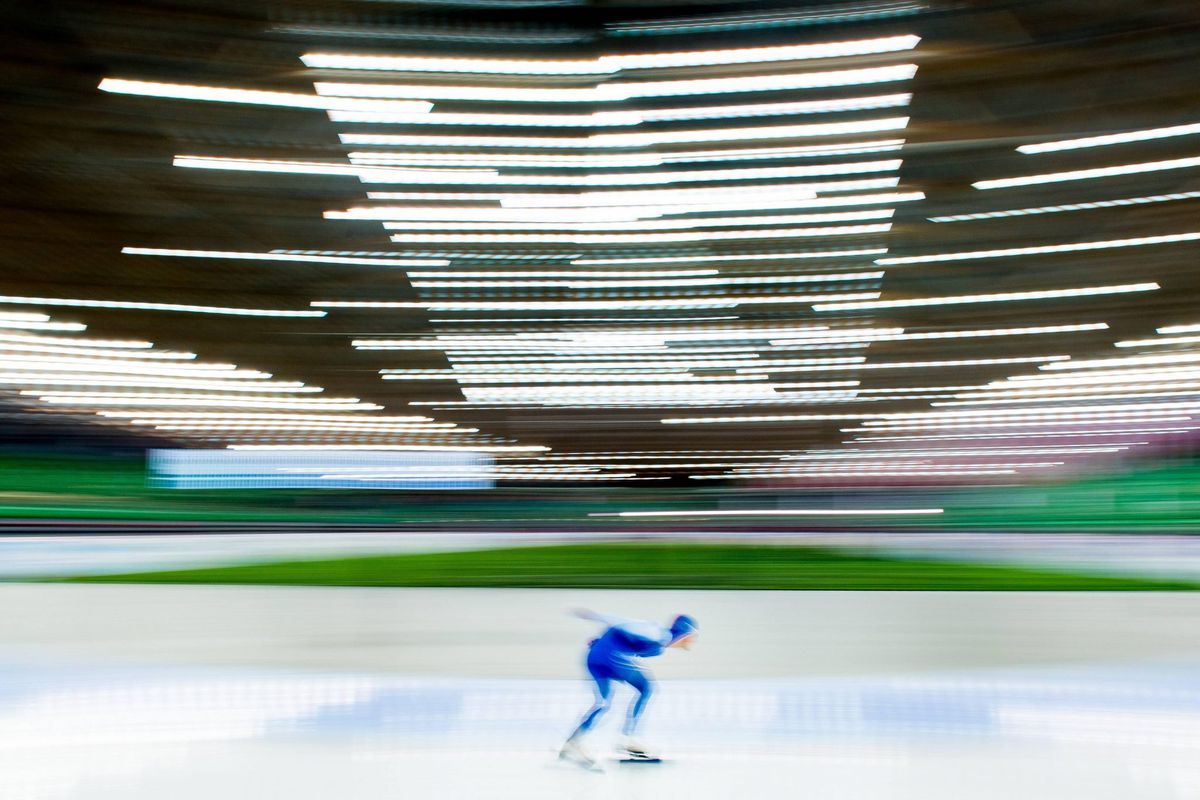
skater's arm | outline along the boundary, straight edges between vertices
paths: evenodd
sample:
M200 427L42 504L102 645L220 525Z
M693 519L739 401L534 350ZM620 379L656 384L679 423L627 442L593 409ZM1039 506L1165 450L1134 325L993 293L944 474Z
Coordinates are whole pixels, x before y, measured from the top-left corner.
M577 608L572 611L573 615L583 619L598 622L610 627L619 627L635 621L620 617L598 613L589 609Z
M630 635L639 638L655 641L667 641L670 637L669 633L661 626L651 622L608 615L582 608L576 609L571 613L580 618L598 622L610 628L617 628Z

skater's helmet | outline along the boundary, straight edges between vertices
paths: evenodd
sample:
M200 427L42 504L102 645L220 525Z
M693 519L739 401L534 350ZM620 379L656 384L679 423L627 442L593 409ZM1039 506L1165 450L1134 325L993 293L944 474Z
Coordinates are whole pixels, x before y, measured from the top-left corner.
M687 615L682 614L675 617L669 629L673 641L676 641L698 630L698 625L695 619Z

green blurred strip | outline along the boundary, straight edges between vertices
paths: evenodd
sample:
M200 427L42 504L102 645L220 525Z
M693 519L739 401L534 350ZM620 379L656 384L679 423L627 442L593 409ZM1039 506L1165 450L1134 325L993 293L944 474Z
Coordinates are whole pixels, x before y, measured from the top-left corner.
M73 582L362 586L701 589L818 590L1086 591L1196 590L1200 585L1183 581L1123 578L939 561L901 560L809 547L709 544L618 543L527 547L493 550L279 562L239 566L68 578Z
M715 508L728 497L715 486L655 488L551 486L474 492L429 493L337 490L172 490L147 487L142 461L127 458L7 456L0 458L0 518L242 522L317 522L363 524L564 524L595 529L626 525L703 526L704 521L588 518L589 512L625 510L701 510ZM1200 532L1200 464L1190 461L1071 481L1012 487L932 488L905 492L903 505L944 506L945 513L935 517L843 519L821 518L821 528L903 528L923 530L1089 530L1119 532ZM816 503L827 503L832 491L763 490L761 505L772 508L781 497L798 507L811 495ZM782 524L776 519L719 520L722 525ZM873 505L888 501L888 492L872 492ZM854 503L854 491L840 494L847 503ZM753 495L741 494L738 502L753 503Z

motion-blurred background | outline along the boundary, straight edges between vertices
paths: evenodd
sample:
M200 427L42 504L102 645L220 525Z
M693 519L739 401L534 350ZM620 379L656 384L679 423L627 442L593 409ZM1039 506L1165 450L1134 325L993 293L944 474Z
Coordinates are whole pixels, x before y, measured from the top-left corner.
M0 782L4 797L375 797L384 786L446 797L777 793L786 774L811 796L1186 797L1195 793L1197 523L1200 519L1200 288L1193 267L1200 248L1200 10L1194 2L867 0L811 3L540 0L89 1L3 4L0 255L0 588L9 612L0 624ZM539 761L587 699L573 658L587 635L561 613L581 601L640 618L694 609L705 633L693 659L667 659L659 736L679 754L676 773L592 776L550 771ZM447 775L464 749L481 767Z

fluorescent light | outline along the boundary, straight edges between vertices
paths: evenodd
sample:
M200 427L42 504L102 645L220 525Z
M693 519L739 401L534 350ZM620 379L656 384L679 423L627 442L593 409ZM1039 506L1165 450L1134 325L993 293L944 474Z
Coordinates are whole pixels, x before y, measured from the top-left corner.
M381 406L348 399L332 399L249 398L242 396L183 394L54 392L38 390L24 390L19 393L25 396L33 396L44 402L57 405L114 407L125 406L160 407L217 407L326 410L380 410Z
M921 434L886 436L855 436L852 442L915 441L952 441L975 440L1056 438L1086 438L1137 435L1161 435L1191 432L1196 426L1167 428L1125 428L1090 431L1073 428L1053 430L1025 430L1017 432L999 433ZM1132 445L1140 443L1133 442L1128 444Z
M999 211L929 217L928 221L940 223L981 220L1017 216L1034 215L1146 204L1200 198L1200 191L1185 192L1110 200L1014 209Z
M115 387L134 387L180 389L216 390L268 394L273 393L317 393L323 391L320 387L309 387L298 384L291 385L278 383L194 379L161 377L132 377L124 375L93 375L73 373L5 372L0 362L0 383L10 385L32 386Z
M674 230L689 230L719 227L756 227L769 225L850 222L891 219L894 214L894 209L875 209L864 211L845 211L826 213L699 218L680 220L646 220L583 222L548 220L540 221L510 221L504 220L486 221L383 221L384 230L407 231L558 231L583 232L624 232L641 231L650 234ZM375 212L376 216L391 213L390 219L395 220L398 215L393 212ZM364 218L333 216L337 212L326 212L326 218Z
M744 284L765 285L870 280L877 280L883 277L884 272L863 272L859 273L837 273L824 275L804 274L799 275L698 278L597 280L580 281L576 280L511 280L467 281L409 280L413 288L494 288L555 287L581 290L618 287L662 287L739 285Z
M160 363L129 359L92 357L88 355L72 356L28 355L8 353L0 357L0 364L5 369L12 370L25 369L37 371L59 370L64 371L84 371L186 377L258 380L270 378L272 374L255 370L236 369L236 365L210 362L178 363ZM98 353L104 357L109 354Z
M98 348L131 349L144 350L153 348L153 342L141 340L106 340L82 338L0 333L0 342L35 343L35 344L68 345L75 347ZM194 354L186 354L190 357Z
M382 167L316 162L178 155L173 160L174 167L272 173L337 175L356 178L365 183L383 184L539 186L647 186L694 182L764 180L803 176L856 174L896 170L900 162L896 160L837 165L678 171L673 172L599 173L589 175L499 174L486 170ZM807 192L886 188L897 186L898 177L802 183L798 188ZM630 199L606 192L604 198L583 195L560 197L555 204L578 205L625 204ZM368 196L380 199L430 199L429 193L372 193ZM434 195L437 200L496 200L498 196L474 194ZM789 187L775 185L752 192L769 194L787 191ZM702 192L711 198L711 189ZM549 195L538 195L539 202ZM606 198L610 203L594 202Z
M340 97L440 100L476 100L488 102L582 103L617 102L640 97L663 97L744 92L778 91L860 85L909 80L915 76L917 67L911 63L887 66L820 72L806 72L668 81L611 82L593 86L564 88L533 88L502 86L411 84L316 82L314 86L318 95Z
M893 212L889 207L884 209L820 211L785 215L744 215L666 220L663 216L720 211L724 208L682 206L611 207L591 209L566 208L551 209L408 206L366 206L323 212L328 219L384 220L386 229L403 229L418 223L432 222L469 224L475 227L486 226L540 229L559 228L574 230L643 229L693 227L714 227L751 224L777 224L890 218ZM733 210L740 211L761 211L766 209L746 201Z
M264 159L255 159L178 155L173 158L173 166L187 168L276 173L336 175L351 177L357 177L363 168L345 164Z
M355 151L348 154L352 165L365 168L380 166L462 168L497 170L513 168L597 169L665 166L670 164L811 158L895 152L903 148L903 140L896 139L869 142L788 147L774 146L750 148L639 153L594 153L590 154L550 153L438 152Z
M96 300L80 299L10 296L0 296L0 304L9 304L140 310L165 311L175 311L193 313L264 317L324 317L326 312L306 310L276 310L193 305L166 303Z
M1200 343L1200 335L1194 335L1190 336L1178 336L1172 337L1166 336L1153 339L1127 340L1115 342L1116 347L1124 348L1154 346L1164 346L1186 344L1195 344Z
M1200 134L1200 123L1188 124L1131 131L1120 133L1049 141L1024 145L1015 148L1023 154L1036 154L1144 141L1189 135Z
M182 421L257 421L280 422L338 422L355 421L396 424L433 423L433 418L419 415L401 416L390 416L369 415L355 416L344 414L314 414L251 412L181 412L175 411L156 413L149 417L145 411L98 411L96 415L108 418L126 419L133 424L149 425Z
M745 517L760 516L872 516L933 515L943 513L944 509L938 508L905 508L898 509L756 509L693 511L645 511L599 512L589 513L588 517L623 517L630 518L735 516Z
M1047 370L1115 368L1146 365L1157 365L1200 362L1200 353L1171 353L1169 354L1157 354L1081 360L1072 361L1068 364L1048 365L1042 368Z
M695 34L831 24L835 23L856 22L911 15L929 10L929 6L921 3L897 3L885 1L841 7L827 5L796 11L732 12L712 15L630 22L616 22L608 24L607 29L615 37L653 35L691 35Z
M227 446L231 450L264 451L293 451L297 452L308 451L443 451L466 452L548 452L550 447L530 445L497 445L485 444L456 446L442 445L405 445L383 444L358 445L354 444L342 445L323 445L319 444L305 445L291 445L271 444L257 445L240 444Z
M1186 168L1200 166L1200 157L1187 157L1174 159L1078 170L978 181L971 184L977 189L984 190L1109 177L1115 176Z
M713 169L666 172L607 172L582 175L536 174L493 174L489 171L416 169L355 166L352 171L363 183L408 183L453 185L458 184L483 185L604 187L669 185L683 183L759 180L863 174L874 172L890 172L898 170L902 162L898 159L874 161L778 167ZM864 184L826 181L801 184L800 188L811 192L850 189Z
M553 372L523 372L519 374L507 374L451 371L449 375L384 374L383 380L415 381L422 380L453 381L463 386L518 383L530 385L551 384L597 385L606 384L668 384L749 383L765 380L760 376L696 376L684 371L649 373L616 372L612 373L596 372L557 373Z
M335 109L420 114L429 112L433 107L432 103L420 101L391 101L387 102L351 100L296 93L237 89L232 88L105 78L97 86L100 90L112 93L150 97L315 109L324 110Z
M751 415L708 417L686 417L664 418L659 421L663 424L716 424L746 422L762 423L775 422L821 422L847 420L861 420L871 418L871 414L790 414L786 415Z
M870 39L828 43L678 52L634 54L608 54L592 59L556 60L460 58L362 55L327 53L308 53L301 56L301 61L310 68L420 72L520 75L608 75L624 70L651 69L690 66L706 66L804 60L886 53L913 49L921 39L917 35L903 35Z
M814 304L815 311L832 311L949 305L1081 297L1152 291L1161 288L1157 283L1138 283L1132 284L1112 285L1053 290L1015 292L890 300L843 302L826 302Z
M1054 417L1077 415L1102 415L1111 416L1152 413L1175 412L1200 408L1200 402L1187 402L1159 403L1092 404L1050 407L1046 409L993 409L973 411L932 411L897 413L875 415L868 425L881 425L902 424L927 420L973 420Z
M713 189L698 187L617 190L611 189L573 192L469 192L367 191L369 200L395 201L497 203L506 208L580 208L595 209L607 206L618 206L624 208L658 205L679 206L705 206L714 203ZM814 182L773 183L768 185L734 186L721 188L720 203L764 199L782 200L811 199L819 192L842 192L893 189L899 185L899 177L892 176L877 178ZM399 255L414 256L508 259L562 259L563 254L526 255L494 254L406 252ZM397 255L391 252L357 251L299 251L338 255ZM905 194L904 199L920 199ZM843 198L827 198L832 202Z
M909 117L890 117L870 120L731 128L711 128L684 130L618 133L597 133L584 136L559 136L555 137L358 133L339 133L339 140L346 145L486 148L490 147L556 149L584 149L650 147L663 145L708 142L745 141L852 135L906 129Z
M604 309L695 308L716 308L758 304L784 304L810 302L820 295L765 295L759 296L692 298L601 300L548 301L427 301L421 302L399 301L313 301L312 306L320 308L364 308L368 309L395 308L430 309L449 311L475 310ZM878 296L877 291L840 295L844 297ZM839 295L824 295L831 298Z
M1062 355L1023 357L967 359L865 363L854 365L854 369L896 369L929 368L959 366L991 365L1064 361L1071 357ZM777 368L768 365L776 362L764 359L760 361L756 361L736 370L741 374L805 371L813 371L818 368L809 367ZM830 367L819 368L826 369Z
M894 265L935 262L970 260L990 258L1045 254L1131 247L1200 240L1200 232L1184 233L1053 245L958 252L904 257L886 257L874 260L878 265Z
M1158 424L1170 422L1191 422L1192 418L1177 410L1158 411L1142 410L1133 412L1092 414L1079 412L1063 413L1044 412L1037 416L1012 417L998 421L946 419L940 418L914 422L867 420L861 428L843 428L842 432L889 432L906 430L943 429L972 429L1027 428L1034 425L1057 424L1088 425L1150 423Z
M167 360L172 361L193 360L197 354L184 352L152 350L110 350L93 347L83 347L6 342L5 337L0 337L0 363L3 362L3 353L13 352L76 356L103 356L107 358L119 358L128 359L134 362L159 361Z
M1160 334L1177 334L1200 333L1200 324L1185 324L1181 325L1176 325L1157 328L1156 332Z
M85 331L87 326L81 323L51 322L23 321L22 320L0 320L0 329L37 330L68 331Z
M1179 383L1177 384L1163 384L1167 388L1176 387L1176 391L1140 391L1138 386L1128 386L1089 388L1080 387L1053 389L1026 392L984 393L972 396L985 399L969 399L935 402L931 406L943 407L1014 405L1033 403L1045 404L1061 400L1079 401L1090 400L1118 400L1172 397L1184 397L1200 395L1200 383ZM1028 394L1022 398L1021 394Z
M552 271L542 270L531 271L517 270L493 271L434 270L415 273L409 272L411 278L423 279L427 278L442 279L456 278L499 279L557 279L630 278L634 279L647 278L658 278L662 279L718 276L720 272L716 269L696 269L694 270L672 270L638 271L612 270L601 271L571 270ZM612 321L607 318L601 318L601 321Z
M903 470L895 471L882 470L858 471L851 473L829 473L824 471L812 472L788 471L771 471L745 474L741 473L727 473L720 475L693 475L688 478L695 480L719 480L733 478L763 478L772 477L825 479L830 478L877 477L894 477L911 478L931 476L950 476L954 477L1008 475L1017 473L1015 469L973 469L961 466L957 466L950 470L941 469L916 471L909 467Z
M965 330L916 333L906 333L901 329L880 329L842 330L784 339L771 339L770 344L777 347L827 342L860 340L866 342L950 339L991 337L1015 335L1031 335L1102 330L1109 328L1106 323L1091 323L1089 324L1038 326L1011 328Z
M779 260L793 260L821 258L843 258L874 255L886 253L888 249L875 247L837 250L778 253L719 255L692 255L661 257L615 258L577 258L572 261L571 265L604 265L694 262L699 263L716 261L723 262Z
M208 250L124 247L120 250L123 254L156 256L269 261L380 266L428 267L448 266L451 262L445 259L430 259L368 258L313 255L267 252L215 251Z
M331 121L372 124L476 125L482 126L579 128L628 127L657 122L739 118L826 113L906 107L912 98L910 93L895 93L870 97L680 108L660 108L619 111L603 111L584 114L508 114L504 113L416 112L365 110L331 110L327 112Z
M891 230L891 223L776 229L755 229L732 231L709 231L625 234L460 234L414 233L394 234L389 237L391 241L399 243L429 242L434 243L479 243L502 244L537 243L585 244L651 244L673 242L698 242L724 240L770 239L881 234Z
M1149 380L1161 380L1184 379L1200 377L1200 365L1192 364L1181 367L1144 366L1118 369L1091 369L1082 372L1049 374L1041 373L1030 375L1014 376L1002 381L995 381L988 384L989 388L1004 387L1020 387L1024 388L1040 386L1138 382Z

